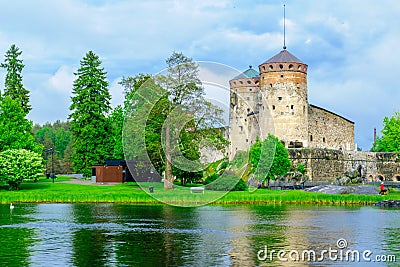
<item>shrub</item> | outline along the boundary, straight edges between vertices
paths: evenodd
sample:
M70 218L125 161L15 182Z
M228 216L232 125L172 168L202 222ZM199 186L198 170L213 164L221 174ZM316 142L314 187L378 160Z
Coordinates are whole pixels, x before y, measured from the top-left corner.
M237 175L230 173L226 174L226 173L219 177L217 176L215 180L212 182L206 185L206 189L208 190L223 191L245 191L247 187L244 181L237 176ZM211 177L215 178L216 177L210 176Z
M15 190L19 188L20 183L24 180L36 180L43 172L43 161L41 155L37 153L23 149L10 149L12 150L7 150L0 153L0 180L1 180L9 184L11 190Z
M230 191L246 191L247 187L248 187L244 181L243 179L240 179L233 189Z
M209 184L213 182L220 177L219 176L219 175L215 173L211 175L206 178L203 182L204 186L205 185Z
M306 169L304 164L299 164L297 168L297 171L304 175L306 173Z

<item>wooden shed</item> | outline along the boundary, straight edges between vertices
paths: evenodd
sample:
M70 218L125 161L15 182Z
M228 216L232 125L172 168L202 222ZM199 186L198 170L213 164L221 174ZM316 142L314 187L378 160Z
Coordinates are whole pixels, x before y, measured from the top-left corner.
M118 183L122 183L123 181L123 167L121 166L93 166L92 168L92 172L93 176L96 176L96 182L99 183L105 183L109 182Z

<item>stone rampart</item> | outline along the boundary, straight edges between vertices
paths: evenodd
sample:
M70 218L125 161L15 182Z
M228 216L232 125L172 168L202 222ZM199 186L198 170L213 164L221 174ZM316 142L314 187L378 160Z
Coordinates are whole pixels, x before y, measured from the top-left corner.
M289 149L289 155L295 168L300 164L304 164L307 170L307 174L312 181L322 181L333 182L338 178L345 177L347 172L357 172L361 178L367 181L375 181L381 178L385 180L396 181L400 181L400 153L378 153L372 152L350 151L323 149Z

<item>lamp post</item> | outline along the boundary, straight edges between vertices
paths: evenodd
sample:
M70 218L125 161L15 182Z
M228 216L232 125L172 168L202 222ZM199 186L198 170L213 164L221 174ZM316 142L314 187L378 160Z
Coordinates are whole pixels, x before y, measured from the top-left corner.
M54 182L55 177L54 170L54 156L55 150L53 148L49 148L51 149L46 150L46 152L51 154L51 163L52 161L51 168L51 172L50 176L52 179L53 184Z

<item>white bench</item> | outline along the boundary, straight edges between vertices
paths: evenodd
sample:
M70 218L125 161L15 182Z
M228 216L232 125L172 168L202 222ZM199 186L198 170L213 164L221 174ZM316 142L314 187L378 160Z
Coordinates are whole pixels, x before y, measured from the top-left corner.
M204 187L190 187L191 194L192 193L200 193L204 194Z

